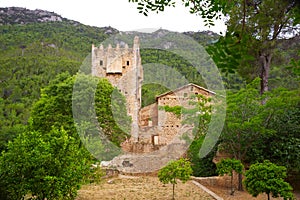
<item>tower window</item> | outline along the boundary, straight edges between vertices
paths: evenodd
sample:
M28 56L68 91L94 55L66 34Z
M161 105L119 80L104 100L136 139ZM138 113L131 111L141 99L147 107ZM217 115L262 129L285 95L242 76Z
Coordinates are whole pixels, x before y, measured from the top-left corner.
M126 65L129 66L130 62L128 61L126 61Z
M103 60L100 60L100 66L103 66Z

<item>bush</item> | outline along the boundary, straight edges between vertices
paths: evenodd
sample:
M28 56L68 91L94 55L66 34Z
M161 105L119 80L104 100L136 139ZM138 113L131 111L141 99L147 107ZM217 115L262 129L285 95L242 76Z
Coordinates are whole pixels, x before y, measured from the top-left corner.
M79 148L79 144L74 138L70 136L62 129L60 130L54 129L47 134L42 134L39 132L27 132L22 134L13 141L8 144L8 149L0 158L0 173L1 199L21 199L30 194L37 199L46 199L50 200L55 199L75 199L83 177L88 173L89 167L83 150Z

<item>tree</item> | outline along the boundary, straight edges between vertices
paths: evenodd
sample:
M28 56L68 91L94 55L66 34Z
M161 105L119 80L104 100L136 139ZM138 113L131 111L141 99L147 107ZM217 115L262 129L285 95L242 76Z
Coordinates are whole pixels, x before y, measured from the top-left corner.
M203 95L196 95L197 101L190 101L189 104L195 106L192 108L187 108L183 109L183 114L185 114L185 118L182 124L193 124L194 127L193 132L194 136L193 140L190 145L187 154L192 166L194 176L211 176L216 174L216 166L212 161L217 149L217 145L204 157L200 159L200 150L202 146L209 127L209 124L211 120L212 104L211 106L212 101L212 97L207 97Z
M244 167L240 160L233 159L227 158L228 159L223 159L219 162L217 164L217 170L218 174L223 176L224 175L226 174L230 176L231 178L231 195L234 195L233 178L233 171L234 171L239 174L242 174L243 172Z
M116 89L111 85L107 79L100 79L98 83L97 88L95 95L95 108L96 114L98 118L99 123L106 136L115 144L119 146L130 134L131 122L131 118L127 115L126 106L126 101L124 96Z
M203 18L206 25L210 26L214 25L214 20L222 18L222 14L227 17L227 32L224 37L219 40L218 44L209 51L217 65L225 71L232 72L237 69L241 72L244 71L255 73L255 76L250 79L254 79L258 75L261 79L261 86L260 90L261 94L265 93L270 88L268 83L274 49L277 47L278 41L286 33L295 35L295 31L299 31L299 27L295 26L300 23L300 3L296 0L268 0L260 1L238 0L234 1L220 0L182 0L183 5L189 8L190 13L198 14ZM137 3L139 12L147 16L149 11L162 12L167 7L175 7L176 0L165 0L161 1L147 0L130 0L128 1ZM251 73L248 73L248 78Z
M193 170L193 175L196 176L205 177L212 176L216 175L216 166L214 162L212 161L215 155L217 149L216 147L206 156L202 158L200 158L199 153L201 147L203 143L205 136L206 135L203 135L199 137L193 140L193 141L189 147L188 152L188 157L191 163L191 166Z
M210 1L204 0L199 0L195 1L191 0L182 0L182 4L183 3L185 7L189 8L190 13L197 14L201 16L206 24L207 25L213 25L214 22L213 19L218 19L221 17L220 12L224 9L226 5L226 1L224 0L217 0L219 1L214 0ZM129 2L137 3L138 4L137 8L139 11L139 13L145 14L143 15L148 16L149 11L156 12L162 12L164 11L166 7L175 7L176 3L176 0L164 0L160 1L148 0L129 0Z
M299 133L300 129L300 99L299 90L290 91L283 88L278 88L268 93L268 100L265 106L265 118L269 116L268 128L273 130L269 133L257 138L253 143L246 156L246 162L251 163L261 162L266 159L278 165L285 166L287 169L290 177L294 172L299 174L300 164L300 157L299 153L300 149L300 137Z
M275 163L286 167L289 172L296 171L299 175L300 171L300 154L299 156L300 148L300 102L297 106L289 106L289 110L285 110L285 112L280 116L274 120L273 126L277 133L269 137L269 145L270 149L264 153L266 159L269 157L271 161Z
M256 73L261 79L260 93L262 94L269 90L269 85L268 80L275 48L277 47L279 39L286 37L284 34L289 33L290 36L295 36L295 30L300 31L295 25L299 23L296 12L300 6L299 2L295 0L290 0L288 1L282 0L246 1L242 0L234 3L228 8L228 13L230 17L227 23L228 25L227 35L233 36L234 42L230 45L239 46L240 49L245 49L244 51L246 55L250 55L254 58L254 62L250 62L250 66L245 63L247 63L242 54L238 67L240 72L244 70L243 66L246 66L248 72Z
M68 135L66 131L62 129L53 129L47 133L42 133L35 131L25 132L19 136L13 141L8 143L8 150L1 155L0 160L0 171L1 199L23 199L26 195L30 195L36 199L42 200L49 199L75 199L78 190L82 179L89 171L89 163L86 157L86 153L83 149L79 147L78 143L74 137Z
M259 80L255 80L245 88L235 93L229 93L227 96L227 114L224 128L221 135L220 142L219 151L224 151L232 155L232 157L239 160L243 163L252 163L261 162L266 159L268 159L277 164L287 167L289 172L297 172L299 167L299 121L298 117L299 97L299 90L292 91L282 88L274 89L264 94L264 96L260 96L259 91ZM264 105L261 104L261 99L268 99ZM241 187L241 175L240 177L240 189Z
M126 115L125 98L119 93L113 93L114 87L105 79L101 79L87 75L79 74L72 76L68 73L62 73L57 76L50 84L41 91L41 97L33 106L30 122L32 122L31 129L42 132L49 132L53 126L57 128L63 127L68 133L74 137L78 137L77 131L74 120L73 115L82 115L82 117L86 117L87 122L95 124L98 119L99 125L110 141L119 146L121 142L125 140L130 122L130 117ZM85 130L86 137L93 135L99 135L99 129L94 128L93 130ZM95 110L96 114L94 119L90 118L92 110ZM112 100L111 94L114 94L115 98ZM115 112L119 117L114 116ZM73 112L76 108L76 113ZM112 109L115 109L113 114ZM119 124L116 123L117 119Z
M290 200L294 198L292 191L292 187L288 183L283 180L286 178L286 168L282 166L278 166L266 160L262 163L258 163L251 165L249 169L245 174L246 177L244 181L245 186L247 190L252 196L257 197L261 193L266 193L268 197L268 200L270 200L270 193L274 197L282 196L285 200L289 199Z
M175 199L175 184L177 184L176 178L182 181L184 183L189 180L192 173L192 169L189 161L185 159L182 158L176 161L170 161L166 166L159 170L158 175L159 180L164 184L168 184L169 183L173 184L173 198L171 199Z
M87 149L99 160L110 160L120 153L120 145L130 133L131 119L127 114L125 97L115 88L111 85L107 79L95 77L78 73L73 87L72 104L73 118L79 135L81 140Z
M267 125L268 124L269 116L271 117L271 113L264 109L265 107L261 103L261 97L259 93L258 87L260 79L256 79L250 84L245 88L236 93L229 93L227 96L227 103L226 118L224 127L221 136L221 144L219 148L220 151L225 151L230 154L236 159L241 161L242 163L245 162L246 156L248 151L252 148L252 144L261 136L270 132ZM239 184L238 189L242 191L242 177L243 176L239 175Z
M33 106L30 119L31 123L31 129L37 131L44 132L48 132L54 127L58 128L63 127L68 132L74 136L77 136L72 115L72 94L74 81L75 77L66 72L65 72L56 76L54 80L51 81L49 85L41 90L41 97Z

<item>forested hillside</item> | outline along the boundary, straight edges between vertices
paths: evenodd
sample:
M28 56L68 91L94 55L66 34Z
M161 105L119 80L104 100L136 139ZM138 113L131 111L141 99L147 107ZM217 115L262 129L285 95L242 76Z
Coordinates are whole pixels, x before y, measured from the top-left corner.
M26 125L30 114L31 106L40 96L40 90L47 85L57 75L63 72L68 72L74 75L78 70L82 62L90 51L92 42L97 44L107 38L111 34L119 32L111 27L101 28L86 26L77 22L68 20L44 22L40 20L39 15L34 11L14 8L16 9L1 9L0 16L3 24L10 24L8 25L0 25L0 94L1 106L0 111L1 115L0 134L0 148L3 149L6 142L15 137L18 133L22 132L22 125ZM21 19L22 24L16 22L16 18ZM10 14L4 16L4 12Z

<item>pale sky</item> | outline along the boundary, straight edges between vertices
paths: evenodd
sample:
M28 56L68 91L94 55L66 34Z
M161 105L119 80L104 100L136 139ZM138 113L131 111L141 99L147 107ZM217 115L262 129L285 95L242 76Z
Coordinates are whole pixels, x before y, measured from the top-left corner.
M136 4L127 2L129 0L84 0L86 1L70 0L0 0L0 7L24 7L28 9L40 9L54 12L62 16L62 17L77 21L86 25L96 26L99 27L110 26L121 31L130 31L139 29L150 28L156 29L161 28L173 31L181 32L188 31L196 31L211 30L218 33L226 29L225 25L221 22L217 22L215 26L210 28L204 26L202 19L198 16L189 13L188 9L181 5L180 0L178 2L176 8L169 8L160 14L150 13L148 17L138 13L136 8Z

